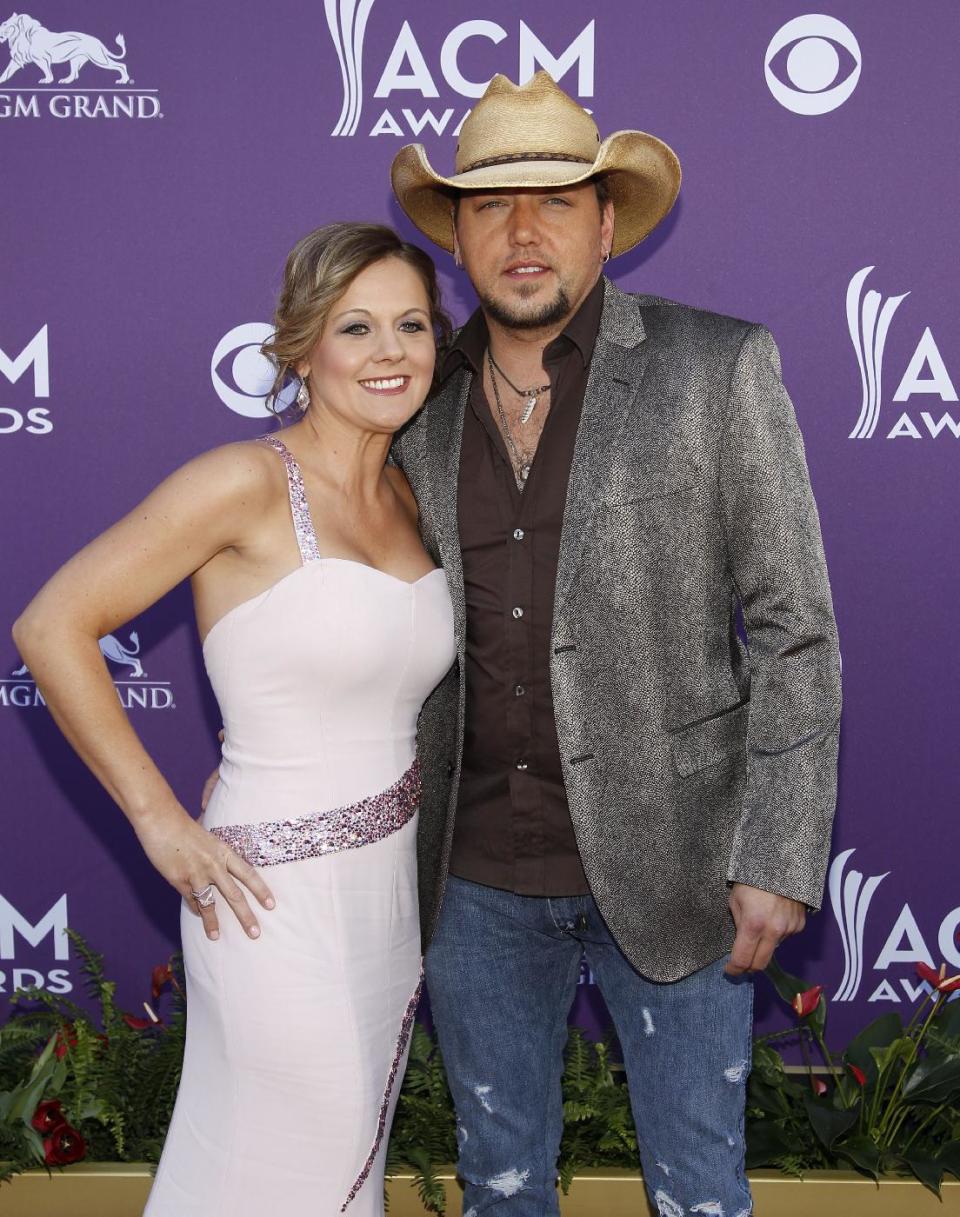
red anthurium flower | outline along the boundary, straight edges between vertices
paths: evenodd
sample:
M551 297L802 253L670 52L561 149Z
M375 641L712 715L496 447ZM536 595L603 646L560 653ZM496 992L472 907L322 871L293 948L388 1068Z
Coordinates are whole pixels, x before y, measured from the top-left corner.
M54 1053L57 1058L61 1059L67 1054L69 1050L77 1046L77 1040L72 1023L66 1023L57 1031L54 1049Z
M807 1017L815 1011L820 1002L823 989L823 985L816 985L806 991L799 993L794 997L792 1005L795 1012L801 1019Z
M45 1161L47 1165L67 1165L81 1160L86 1155L86 1145L80 1133L68 1124L64 1123L54 1129L44 1140Z
M820 1077L813 1076L811 1079L811 1087L814 1093L819 1097L821 1097L827 1093L828 1087L826 1082Z
M141 1018L125 1012L122 1016L124 1021L129 1028L136 1030L143 1030L152 1026L151 1020Z
M165 964L159 965L153 968L151 976L151 993L154 1000L158 999L164 986L173 981L173 973L169 961Z
M936 992L943 993L949 993L960 989L960 974L947 978L946 973L946 964L942 964L938 972L922 962L916 965L917 974L931 985Z
M861 1087L865 1087L867 1082L866 1076L860 1068L854 1064L848 1064L848 1068L857 1083Z
M57 1128L66 1124L66 1118L62 1111L60 1100L48 1100L39 1103L31 1120L32 1127L39 1133L43 1135L49 1135Z

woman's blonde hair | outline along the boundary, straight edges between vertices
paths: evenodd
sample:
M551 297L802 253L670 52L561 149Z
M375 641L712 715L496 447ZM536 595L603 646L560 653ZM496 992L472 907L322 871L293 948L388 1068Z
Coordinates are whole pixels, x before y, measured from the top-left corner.
M405 241L390 227L380 224L339 222L320 227L300 240L287 257L283 283L274 318L274 335L260 349L276 366L276 375L267 399L268 407L279 414L278 397L291 376L297 376L297 365L306 359L321 336L332 308L362 271L385 258L395 258L409 265L421 278L429 301L430 313L438 348L438 362L452 335L452 324L443 309L433 261L422 249Z

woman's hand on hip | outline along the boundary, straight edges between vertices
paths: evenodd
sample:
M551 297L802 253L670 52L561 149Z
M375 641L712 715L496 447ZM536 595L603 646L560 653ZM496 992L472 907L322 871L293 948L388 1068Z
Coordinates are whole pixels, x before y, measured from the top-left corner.
M229 906L250 938L260 937L260 927L243 889L252 894L262 907L269 910L275 906L275 900L259 872L229 847L195 821L184 810L170 814L142 817L135 826L138 838L149 860L159 872L182 896L191 910L201 917L207 937L213 940L219 937L219 923L216 900L201 907L195 896L212 885Z

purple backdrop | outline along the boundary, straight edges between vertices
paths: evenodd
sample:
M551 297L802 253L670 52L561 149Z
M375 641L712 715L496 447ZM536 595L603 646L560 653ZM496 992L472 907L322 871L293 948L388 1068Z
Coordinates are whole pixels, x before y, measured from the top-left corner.
M400 144L421 138L438 169L452 169L456 129L494 71L523 78L545 65L595 113L602 133L638 126L664 137L680 154L685 180L675 212L649 241L611 266L619 284L768 323L776 336L806 442L832 576L844 661L846 705L831 900L781 958L832 997L831 1038L839 1042L883 1009L908 1013L918 997L915 961L960 968L956 875L956 642L960 339L955 251L958 8L952 0L927 0L914 20L893 0L831 2L829 15L807 15L798 0L743 0L733 7L690 0L486 1L483 21L466 0L330 0L141 5L30 0L32 12L0 27L0 128L4 180L0 304L0 437L4 539L0 618L5 628L51 570L195 452L262 431L263 368L258 356L287 248L308 229L335 218L387 220L416 238L390 197L387 168ZM62 992L77 987L78 965L59 931L68 922L104 953L129 1009L147 996L149 971L175 944L178 898L146 865L122 816L64 746L10 642L0 643L0 734L5 795L0 880L0 992L36 980ZM214 761L218 714L203 675L187 589L181 588L104 643L119 694L154 757L189 807ZM44 80L45 33L80 26L75 58ZM459 320L472 308L469 286L442 255L443 287ZM603 1008L585 983L573 1015L595 1027ZM760 990L760 1028L784 1026L785 1014Z

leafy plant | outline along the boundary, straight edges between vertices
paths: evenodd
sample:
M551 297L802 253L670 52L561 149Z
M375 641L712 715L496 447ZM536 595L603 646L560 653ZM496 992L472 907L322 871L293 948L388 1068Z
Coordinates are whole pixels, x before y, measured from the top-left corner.
M821 986L808 987L773 962L767 970L771 982L798 1017L795 1028L756 1039L747 1102L747 1166L773 1166L797 1175L814 1168L853 1167L870 1176L907 1171L937 1193L945 1172L960 1176L960 1005L948 999L960 989L960 978L919 965L931 992L905 1027L897 1014L885 1013L861 1031L838 1060L828 1050L825 1037L827 1003ZM165 1022L145 1003L146 1019L120 1010L101 958L71 933L97 1013L95 1018L74 1002L40 989L17 992L14 1017L0 1030L0 1182L29 1167L61 1165L83 1155L101 1161L157 1161L176 1096L185 1039L186 1002L178 958L152 970L151 993L154 1003L169 990ZM611 1062L612 1043L593 1043L574 1027L567 1043L563 1081L564 1126L558 1167L564 1192L582 1167L640 1168L628 1091L621 1070ZM416 1023L387 1153L387 1175L411 1167L425 1209L445 1214L445 1188L438 1175L458 1157L456 1119L438 1043L424 1027ZM797 1037L807 1065L806 1073L787 1073L776 1045ZM824 1064L814 1068L814 1053Z
M566 1049L563 1082L564 1127L558 1165L562 1190L567 1192L575 1174L584 1167L613 1166L639 1169L639 1159L627 1088L610 1063L611 1047L608 1042L592 1043L576 1028L571 1028ZM438 1177L439 1171L457 1160L457 1121L439 1046L423 1026L415 1024L407 1070L400 1095L387 1154L387 1175L406 1167L414 1169L416 1186L427 1212L445 1214L445 1187Z
M17 1010L0 1032L0 1174L0 1181L34 1165L58 1165L73 1159L42 1138L33 1123L39 1104L55 1100L64 1125L78 1136L88 1158L105 1161L157 1161L173 1107L182 1061L185 1030L185 1003L177 959L153 971L154 1001L168 985L173 991L172 1012L166 1024L147 1006L148 1018L139 1018L116 1007L115 984L104 975L102 957L91 951L77 933L68 931L81 960L86 986L97 1007L97 1022L82 1007L66 998L41 989L22 990L13 996Z
M905 1027L898 1013L884 1013L857 1035L837 1062L825 1043L827 1004L821 986L810 987L782 970L775 960L766 971L780 996L791 1005L798 1018L796 1033L807 1065L807 1075L789 1076L772 1044L785 1033L756 1040L748 1097L747 1166L777 1166L799 1172L807 1168L849 1165L877 1180L883 1173L909 1172L938 1195L945 1172L960 1177L960 1004L948 1001L960 988L960 976L947 977L945 966L938 972L921 963L916 970L929 986L928 994ZM810 1053L817 1050L825 1068L815 1071Z
M46 1155L43 1140L33 1123L35 1113L49 1087L62 1076L54 1055L55 1037L51 1037L38 1058L34 1062L27 1077L7 1091L0 1093L0 1182L6 1181L27 1165L44 1164Z
M610 1063L611 1040L592 1043L578 1028L571 1028L565 1054L565 1068L562 1080L564 1123L558 1166L562 1190L566 1193L576 1173L586 1167L606 1166L639 1169L639 1157L628 1091L620 1071L615 1072Z
M404 1167L413 1168L419 1197L429 1213L445 1213L445 1188L437 1176L439 1167L455 1162L457 1157L456 1118L439 1047L421 1023L414 1023L407 1068L397 1105L386 1157L386 1172L388 1176Z

